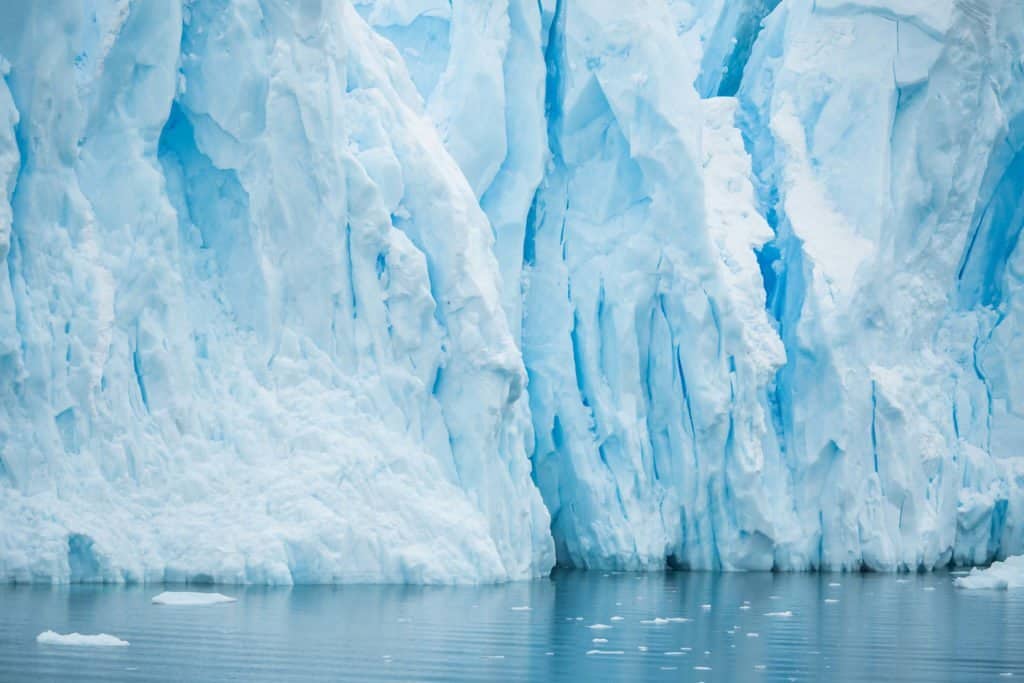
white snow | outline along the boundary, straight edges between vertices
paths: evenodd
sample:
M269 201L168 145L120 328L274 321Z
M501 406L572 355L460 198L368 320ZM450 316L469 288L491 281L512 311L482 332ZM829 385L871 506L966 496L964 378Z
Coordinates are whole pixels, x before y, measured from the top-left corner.
M177 591L165 591L153 597L151 601L153 604L175 606L202 606L234 602L236 602L236 598L224 595L219 593Z
M122 647L129 646L129 642L105 633L95 634L81 634L76 632L67 634L62 634L49 630L40 633L35 640L40 644L51 645L98 647Z

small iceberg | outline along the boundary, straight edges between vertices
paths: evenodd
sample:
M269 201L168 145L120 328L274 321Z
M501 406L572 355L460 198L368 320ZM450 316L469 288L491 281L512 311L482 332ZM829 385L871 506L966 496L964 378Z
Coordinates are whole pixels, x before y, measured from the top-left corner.
M166 591L152 598L152 603L160 605L181 606L202 606L225 603L235 602L236 598L217 593L210 593L179 591Z
M129 642L105 633L92 635L76 633L61 634L48 630L39 634L36 638L37 643L49 645L104 647L122 647L129 646Z
M1024 556L1010 556L1006 560L994 562L988 569L973 568L968 575L955 578L954 585L960 588L969 589L993 589L1004 590L1024 587Z
M604 630L611 629L612 626L605 624L600 623L596 623L588 626L589 629L596 630Z

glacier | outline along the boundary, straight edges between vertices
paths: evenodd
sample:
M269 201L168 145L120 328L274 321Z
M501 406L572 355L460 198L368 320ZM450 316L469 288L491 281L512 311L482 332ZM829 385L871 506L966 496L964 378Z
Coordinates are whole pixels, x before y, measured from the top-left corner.
M0 6L0 395L0 581L210 583L493 582L545 575L553 565L632 570L913 570L986 563L1024 551L1024 27L1024 6L1013 0L61 0Z

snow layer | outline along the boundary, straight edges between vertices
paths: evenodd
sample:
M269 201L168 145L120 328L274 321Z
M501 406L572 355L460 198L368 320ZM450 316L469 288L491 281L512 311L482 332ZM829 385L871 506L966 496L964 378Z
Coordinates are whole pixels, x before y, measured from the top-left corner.
M968 589L1000 589L1004 590L1024 587L1024 556L1010 556L1005 561L996 561L986 569L973 568L969 575L955 578L954 583L957 587Z
M892 569L986 562L1024 549L1024 247L1024 5L1010 0L478 0L151 0L63 1L0 7L0 385L0 579L34 581L493 581L542 575L555 560L581 567L751 569Z
M108 634L103 633L94 635L74 633L66 634L60 634L48 629L37 636L36 641L41 644L51 645L74 646L103 647L119 647L130 646L129 642Z
M165 591L153 597L152 604L175 606L203 606L235 602L236 598L224 595L220 593L197 592L181 591Z

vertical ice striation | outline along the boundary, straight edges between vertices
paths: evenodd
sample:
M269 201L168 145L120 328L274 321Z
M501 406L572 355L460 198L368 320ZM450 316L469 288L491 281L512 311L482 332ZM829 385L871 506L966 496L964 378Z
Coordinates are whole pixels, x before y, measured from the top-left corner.
M765 209L776 223L771 282L765 280L789 359L778 375L783 441L791 467L805 479L794 490L794 504L810 542L785 560L783 567L928 568L950 561L982 562L1021 548L1021 412L1011 379L1023 348L1011 342L1017 323L1011 294L1021 277L1012 266L1022 221L1019 117L1024 95L1021 6L1011 2L784 1L765 23L739 91Z
M490 228L474 194L424 115L422 101L392 45L372 32L349 4L333 2L162 2L18 3L2 10L0 52L11 64L0 100L4 259L0 420L3 467L0 506L0 576L19 580L418 581L490 581L545 573L553 560L547 513L530 479L530 432L523 366L504 314Z
M556 561L580 567L743 569L911 569L988 560L1024 550L1024 246L1024 6L1011 0L441 0L63 0L0 7L0 451L0 577L19 580L492 581L541 575Z

